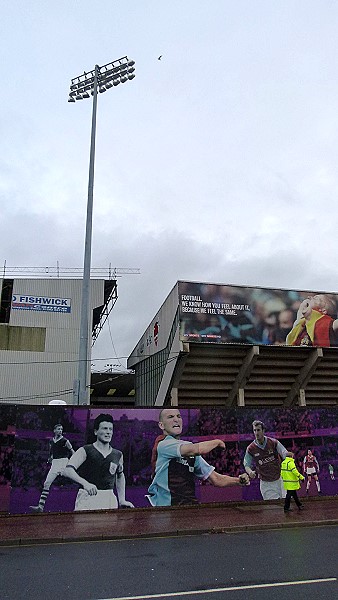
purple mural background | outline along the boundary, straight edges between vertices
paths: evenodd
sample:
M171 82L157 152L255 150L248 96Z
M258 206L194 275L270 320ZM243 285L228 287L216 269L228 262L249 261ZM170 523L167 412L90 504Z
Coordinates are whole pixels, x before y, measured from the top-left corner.
M0 407L0 512L8 512L9 508L11 484L13 460L13 456L15 433L16 413L17 411L16 406L6 405Z
M158 426L159 409L121 409L59 406L26 406L0 406L0 512L16 514L32 512L29 507L37 504L45 479L50 467L48 463L49 447L55 423L63 424L63 433L75 450L95 440L93 433L93 421L101 413L113 415L114 429L111 445L123 453L124 471L126 482L126 499L138 507L149 507L146 496L151 480L151 454L155 439L161 432ZM267 435L278 439L295 453L296 463L300 469L308 448L312 449L317 458L321 468L319 476L323 495L337 495L338 468L337 449L337 408L299 408L277 409L269 408L255 409L239 408L230 410L214 408L181 409L184 424L182 438L194 442L220 437L226 444L225 450L217 449L205 456L206 461L213 465L219 473L237 476L244 471L243 460L246 447L253 440L252 421L257 418L265 422ZM216 488L207 482L196 481L196 497L201 503L261 500L258 478L247 487ZM63 512L73 511L79 485L60 475L52 485L45 507L45 512ZM313 480L309 492L309 496L318 494ZM329 473L329 463L334 467L334 480ZM306 493L304 483L299 491L300 497Z

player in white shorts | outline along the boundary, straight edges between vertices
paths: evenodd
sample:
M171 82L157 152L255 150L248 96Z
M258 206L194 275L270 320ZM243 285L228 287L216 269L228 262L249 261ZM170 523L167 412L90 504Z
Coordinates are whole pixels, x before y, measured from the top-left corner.
M255 440L247 447L244 459L244 466L246 471L251 479L255 478L257 474L260 480L260 491L264 500L269 500L285 498L286 493L281 476L281 461L292 454L277 440L264 435L265 427L261 421L255 420L252 424ZM255 464L255 470L252 468Z
M63 426L60 424L56 424L53 430L54 436L50 443L50 450L48 462L52 464L45 480L38 504L38 505L29 507L34 512L43 512L47 498L49 494L51 486L57 476L65 474L63 473L68 463L69 458L74 452L71 443L63 435Z
M312 475L315 481L318 493L321 494L321 488L318 476L320 470L318 460L309 448L303 460L303 472L307 477L306 494L308 494L312 479Z
M113 417L108 414L101 414L94 420L94 433L97 439L94 443L83 446L76 451L66 467L64 475L80 485L75 504L74 511L108 509L123 507L133 507L133 504L125 499L125 478L123 470L123 455L121 451L113 448L110 444L113 433Z

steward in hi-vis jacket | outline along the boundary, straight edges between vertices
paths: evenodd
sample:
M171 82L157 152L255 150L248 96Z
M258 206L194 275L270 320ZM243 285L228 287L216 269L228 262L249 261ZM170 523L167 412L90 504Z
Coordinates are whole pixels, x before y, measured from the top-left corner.
M301 510L304 508L297 495L297 491L300 487L300 481L302 481L306 478L298 471L295 462L293 453L288 453L292 455L287 457L283 461L281 465L281 476L283 480L283 484L286 490L287 490L285 499L284 508L284 512L289 512L293 509L289 508L292 496L299 510Z

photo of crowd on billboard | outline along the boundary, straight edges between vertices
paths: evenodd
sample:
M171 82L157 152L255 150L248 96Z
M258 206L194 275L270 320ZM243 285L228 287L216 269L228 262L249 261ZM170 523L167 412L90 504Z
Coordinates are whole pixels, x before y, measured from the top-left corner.
M284 485L282 462L291 457L305 481L300 481L299 498L322 495L336 495L338 490L336 474L338 465L337 450L337 408L269 408L251 409L193 408L180 410L176 408L122 409L61 406L20 406L11 415L6 406L0 408L1 439L0 486L1 510L12 514L101 510L113 510L219 502L281 500L281 507L287 492Z
M338 295L333 293L269 289L224 285L179 282L179 298L181 329L180 336L182 340L215 343L241 343L246 344L333 347L338 346Z

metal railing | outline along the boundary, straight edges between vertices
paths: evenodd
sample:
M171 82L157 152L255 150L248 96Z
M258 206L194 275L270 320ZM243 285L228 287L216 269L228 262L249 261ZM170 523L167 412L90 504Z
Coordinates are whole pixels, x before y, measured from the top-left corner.
M83 277L83 268L71 267L63 267L57 262L56 266L33 267L7 266L7 265L5 260L2 270L2 278L66 278L74 279ZM90 272L92 279L107 279L111 280L129 274L135 275L140 273L140 268L129 268L113 267L110 263L108 267L91 267Z

